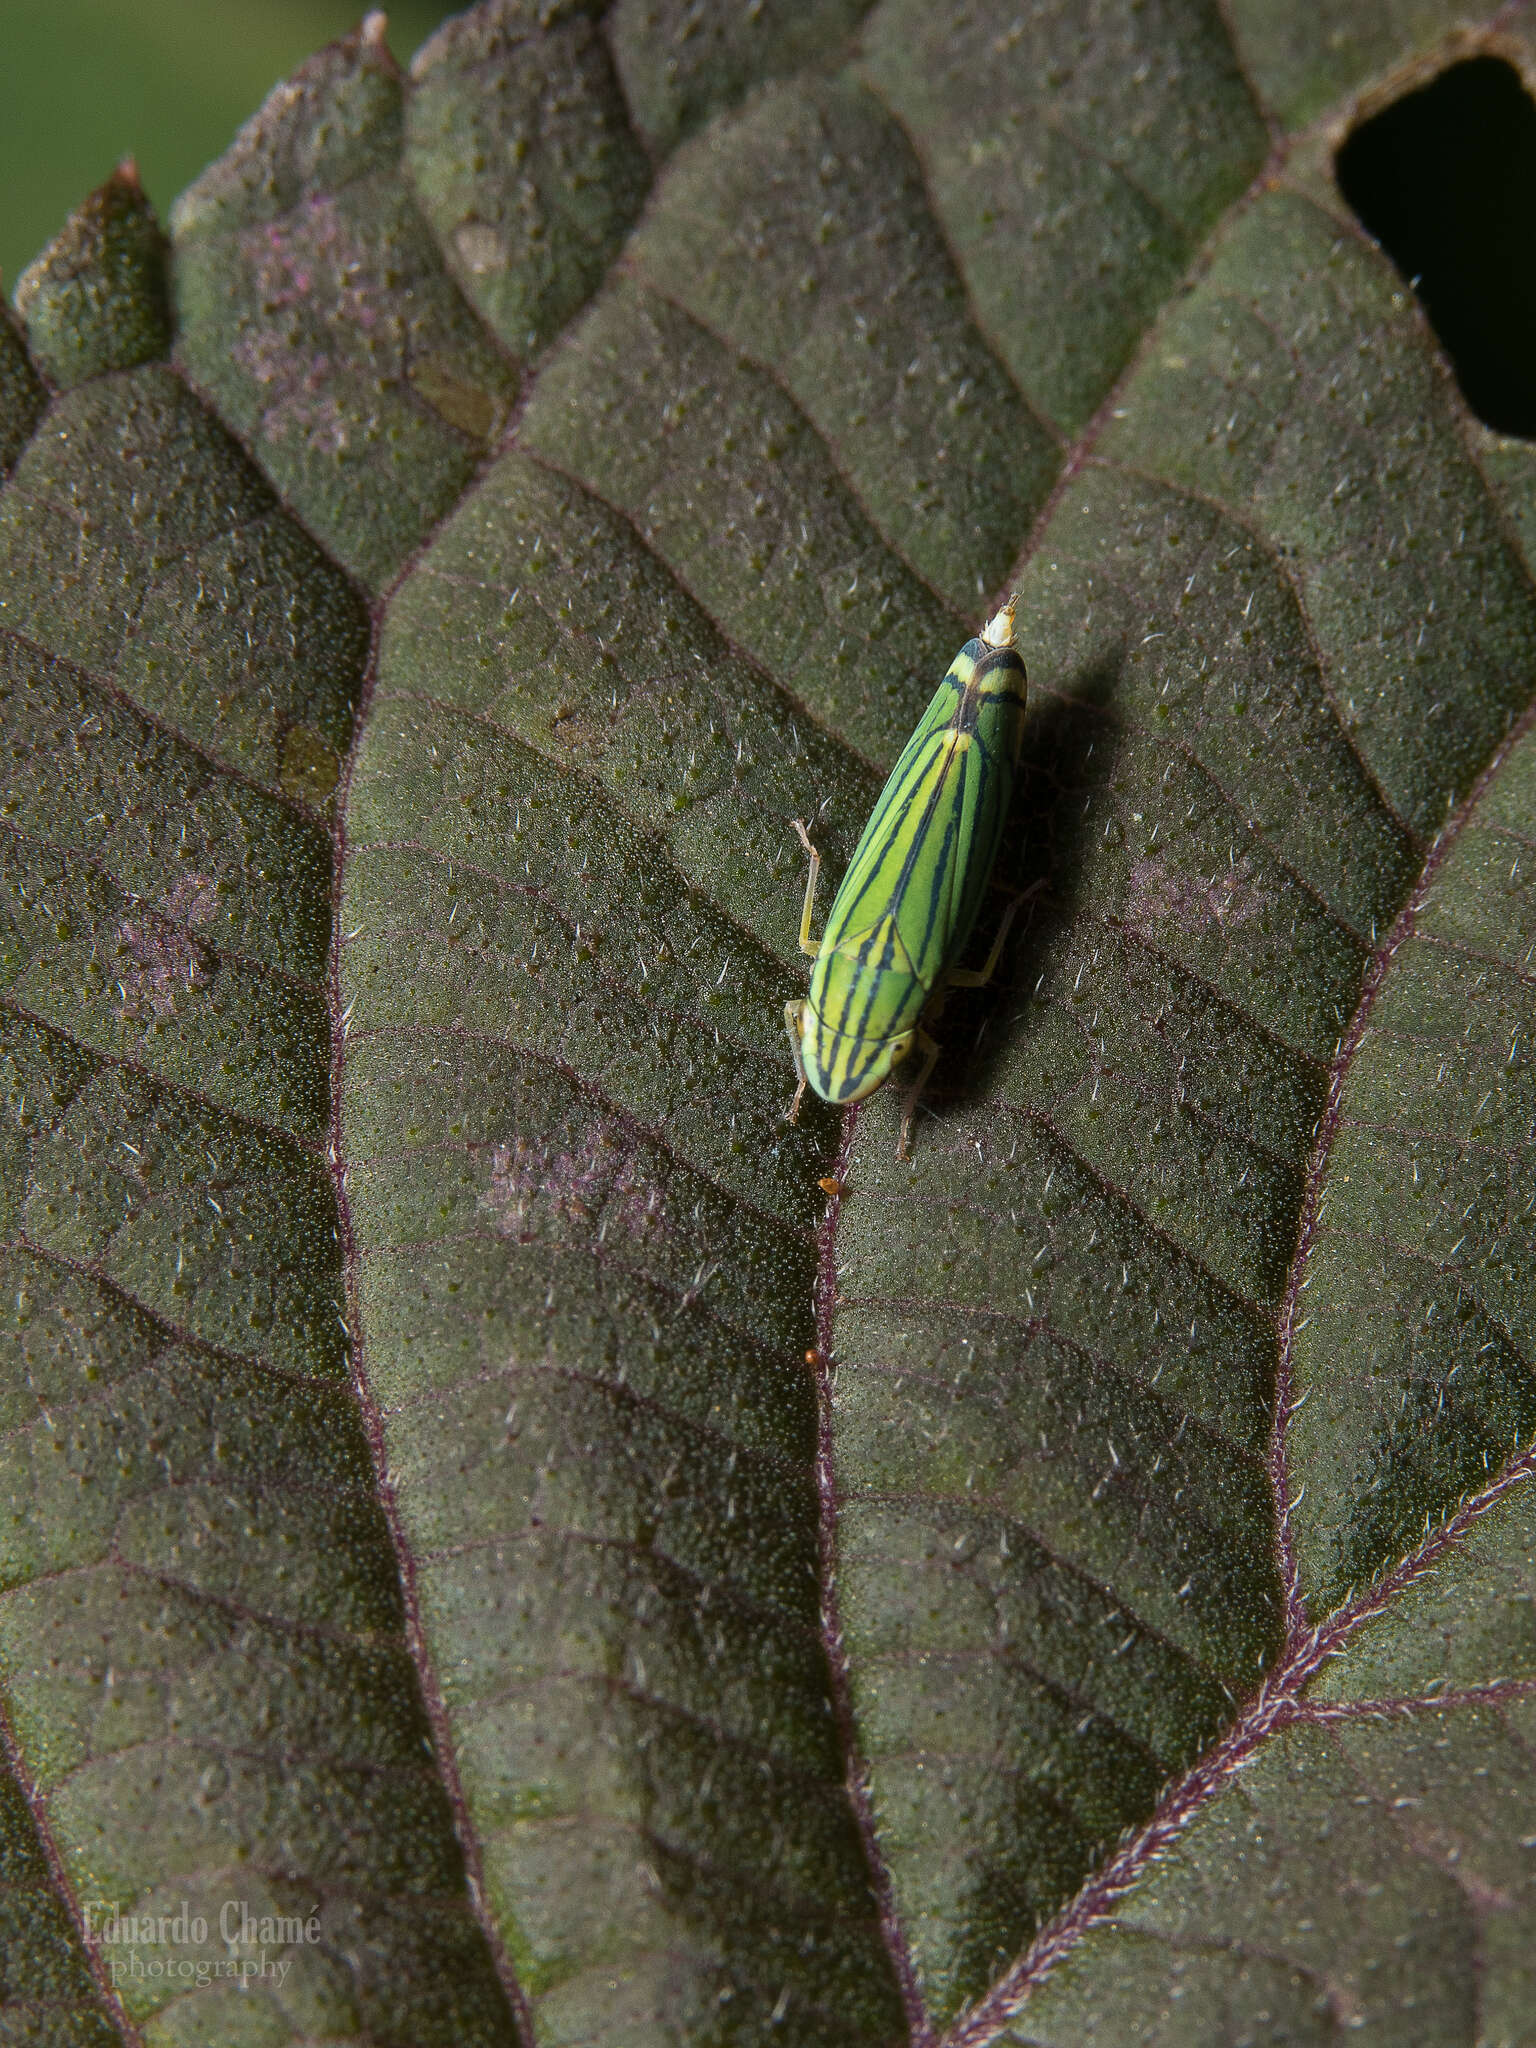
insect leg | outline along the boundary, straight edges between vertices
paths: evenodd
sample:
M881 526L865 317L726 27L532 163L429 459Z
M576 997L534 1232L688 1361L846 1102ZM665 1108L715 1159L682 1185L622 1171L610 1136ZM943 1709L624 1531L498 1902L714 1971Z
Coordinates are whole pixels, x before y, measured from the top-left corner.
M800 1105L808 1085L801 1050L800 1035L804 1005L802 1001L787 1002L784 1011L786 1027L790 1039L797 1080L797 1085L792 1102L786 1113L786 1121L797 1123Z
M810 864L803 906L799 937L799 945L803 953L814 957L820 952L819 944L810 938L810 926L819 874L820 856L810 840L804 824L796 818L792 823L809 858Z
M915 1034L915 1041L923 1056L923 1062L915 1080L903 1097L903 1116L896 1158L903 1160L910 1158L910 1137L918 1099L929 1078L940 1053L940 1047L920 1025Z
M1043 880L1033 884L1010 902L1001 920L986 962L980 970L950 969L946 976L947 985L954 987L979 987L987 985L991 980L995 971L1011 925L1020 907L1043 889Z

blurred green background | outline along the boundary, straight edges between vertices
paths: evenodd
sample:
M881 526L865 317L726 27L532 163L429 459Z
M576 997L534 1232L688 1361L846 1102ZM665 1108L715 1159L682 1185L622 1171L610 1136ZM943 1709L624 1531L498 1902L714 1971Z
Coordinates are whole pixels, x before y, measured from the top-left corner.
M151 199L164 219L173 199L229 141L271 88L316 49L353 27L367 9L351 0L47 0L0 0L0 276L8 298L23 266L52 238L73 206L103 180L120 158L132 153ZM466 5L403 0L387 9L390 43L402 66L442 19Z

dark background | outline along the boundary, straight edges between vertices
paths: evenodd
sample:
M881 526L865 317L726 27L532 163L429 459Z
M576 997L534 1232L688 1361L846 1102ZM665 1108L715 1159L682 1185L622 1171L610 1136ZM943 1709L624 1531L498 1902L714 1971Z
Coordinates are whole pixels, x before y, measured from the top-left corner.
M71 208L105 178L122 155L135 154L145 187L163 218L175 197L227 144L270 89L316 49L353 27L367 9L351 0L0 0L0 279L9 298L20 271L58 230ZM468 3L434 4L434 0L401 0L388 8L390 45L403 65L440 20Z

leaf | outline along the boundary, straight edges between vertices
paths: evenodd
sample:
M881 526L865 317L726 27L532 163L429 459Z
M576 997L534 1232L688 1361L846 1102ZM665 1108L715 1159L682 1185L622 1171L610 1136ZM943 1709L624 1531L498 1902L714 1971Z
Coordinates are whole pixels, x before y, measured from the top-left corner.
M103 372L157 359L166 353L171 337L164 285L166 241L146 202L131 158L79 209L60 237L19 280L15 296L36 365L63 389Z
M1531 1999L1529 1840L1536 1803L1530 1760L1535 1640L1531 1624L1532 1541L1528 1486L1503 1487L1434 1554L1433 1571L1401 1580L1315 1685L1311 1710L1242 1760L1242 1774L1201 1808L1116 1913L1113 1924L1091 1930L999 2039L1032 2045L1099 2037L1154 2042L1220 2038L1234 2011L1257 2021L1256 2040L1325 2041L1344 2026L1383 2038L1431 2042L1520 2037Z
M180 199L174 218L179 355L210 401L255 450L273 481L323 544L368 588L376 588L461 492L504 418L516 379L453 285L400 166L404 142L402 85L375 15L353 44L313 63L249 122L232 150Z
M1342 206L1329 167L1353 106L1486 39L1432 4L1200 5L612 7L487 0L397 71L376 16L285 85L174 210L171 259L133 176L120 170L28 272L0 337L6 1284L0 1852L5 2026L49 2043L1127 2044L1375 2038L1441 2048L1520 2038L1530 2004L1536 1293L1532 1086L1536 458L1471 421L1409 292ZM1017 585L1033 702L1001 889L1034 891L996 988L952 1001L911 1164L896 1161L893 1098L788 1124L783 1005L800 993L798 816L840 873L887 766L986 601Z

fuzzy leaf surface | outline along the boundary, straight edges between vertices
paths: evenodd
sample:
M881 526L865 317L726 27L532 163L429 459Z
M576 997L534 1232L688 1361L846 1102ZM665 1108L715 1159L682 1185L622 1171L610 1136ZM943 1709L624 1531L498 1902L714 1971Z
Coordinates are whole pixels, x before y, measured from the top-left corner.
M1429 0L812 5L484 0L399 69L376 16L281 88L159 229L125 168L30 267L0 333L0 1033L4 1039L0 1585L0 2031L53 2044L523 2048L972 2048L1374 2041L1454 2048L1526 2038L1536 1937L1536 1459L1536 455L1472 421L1408 288L1343 207L1329 165L1354 94L1384 95L1464 20ZM803 860L791 821L808 819L834 882L902 742L985 605L1014 588L1032 703L995 906L1028 892L994 986L950 1001L910 1163L896 1160L896 1095L785 1122ZM127 1973L101 1915L168 1913L316 1916L281 1977L196 1979L199 1957L256 1955L260 1938L145 1937L170 1971ZM1536 66L1536 18L1501 10L1496 47Z

